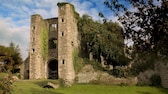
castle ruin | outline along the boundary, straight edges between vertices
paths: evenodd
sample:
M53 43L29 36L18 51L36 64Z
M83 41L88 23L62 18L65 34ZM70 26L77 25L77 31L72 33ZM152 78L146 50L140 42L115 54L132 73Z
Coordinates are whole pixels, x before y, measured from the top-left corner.
M73 53L78 47L78 41L77 37L78 35L77 24L77 20L75 16L75 13L74 6L68 3L58 3L58 17L56 18L43 19L39 14L36 14L31 16L30 37L30 41L29 62L29 66L27 70L26 71L28 75L27 78L30 79L43 79L41 78L50 79L56 79L60 78L67 82L71 82L73 81L75 77L75 73L73 63Z

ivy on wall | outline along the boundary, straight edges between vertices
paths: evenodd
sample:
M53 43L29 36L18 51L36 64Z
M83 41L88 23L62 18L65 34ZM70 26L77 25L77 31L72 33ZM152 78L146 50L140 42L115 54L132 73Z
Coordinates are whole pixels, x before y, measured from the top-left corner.
M40 35L40 46L43 60L47 60L48 52L48 35L46 27L44 21L42 24L42 27Z
M76 74L77 73L81 70L82 66L83 68L82 60L79 56L79 52L78 48L74 48L72 54L73 63Z

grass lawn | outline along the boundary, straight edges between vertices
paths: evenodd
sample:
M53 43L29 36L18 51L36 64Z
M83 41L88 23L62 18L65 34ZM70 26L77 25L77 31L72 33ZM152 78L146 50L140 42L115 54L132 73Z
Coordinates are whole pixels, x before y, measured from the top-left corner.
M168 89L158 88L152 87L148 87L130 86L112 86L100 85L96 85L78 84L74 85L71 87L61 87L58 89L48 89L42 88L42 85L48 81L41 81L43 80L36 81L38 80L32 81L28 81L28 80L26 81L19 81L14 83L13 86L14 86L14 90L12 94L168 94ZM57 83L57 81L54 82Z

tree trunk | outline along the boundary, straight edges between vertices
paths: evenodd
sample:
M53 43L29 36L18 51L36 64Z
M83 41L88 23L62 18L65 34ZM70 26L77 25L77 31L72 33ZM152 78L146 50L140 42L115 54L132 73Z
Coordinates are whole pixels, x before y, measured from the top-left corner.
M93 58L93 53L91 51L89 54L89 60L91 60L92 62Z
M101 55L100 54L101 63L102 67L105 67L105 61L103 56Z

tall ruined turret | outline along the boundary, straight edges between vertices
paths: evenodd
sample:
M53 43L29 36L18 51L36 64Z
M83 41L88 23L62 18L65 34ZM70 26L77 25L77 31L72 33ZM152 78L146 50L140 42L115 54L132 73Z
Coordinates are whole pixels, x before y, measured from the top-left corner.
M62 4L58 4L59 9L58 12L59 16L58 14L58 54L59 70L60 78L62 78L69 83L69 82L71 83L75 77L75 73L73 63L73 53L75 49L76 49L78 45L77 40L78 31L77 30L77 21L75 17L74 7L70 4L64 4L60 3Z
M60 78L65 80L64 81L68 84L72 84L75 77L75 73L73 63L73 52L78 49L78 38L77 40L78 35L77 26L77 22L75 13L74 6L68 3L58 3L58 18L54 18L44 19L38 14L33 15L31 16L30 37L30 49L29 54L30 52L29 65L29 78L32 79L46 78L51 79L56 79Z
M29 72L29 78L32 79L46 78L46 71L45 69L46 63L45 63L47 58L45 56L45 60L43 56L46 53L43 53L43 48L45 47L41 47L48 44L43 42L46 41L48 41L47 37L44 41L44 36L46 32L47 35L47 31L45 29L45 23L41 16L37 14L34 15L32 15L31 18L30 34L30 53L29 51L30 55Z

